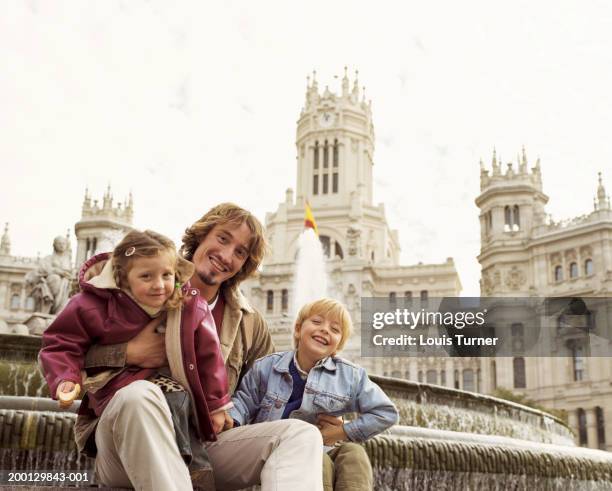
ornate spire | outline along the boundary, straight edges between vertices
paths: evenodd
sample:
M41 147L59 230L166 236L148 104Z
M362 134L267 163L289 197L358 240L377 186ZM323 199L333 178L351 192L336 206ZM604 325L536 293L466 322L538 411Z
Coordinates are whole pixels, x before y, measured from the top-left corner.
M359 98L359 88L358 75L359 73L357 69L355 72L355 79L353 84L352 95L354 99L355 102L358 102Z
M492 160L492 165L493 175L500 175L500 168L498 164L496 150L494 146Z
M106 193L104 194L103 199L103 209L105 210L109 210L112 208L112 204L113 198L112 196L110 182L107 187Z
M602 210L609 209L609 200L606 195L606 191L602 179L602 174L600 171L598 174L597 203L597 209Z
M344 75L342 79L342 96L344 97L348 97L349 93L349 81L347 73L347 66L344 66Z
M4 232L0 241L0 255L10 255L10 248L11 244L10 239L8 232L9 223L7 221L5 224Z

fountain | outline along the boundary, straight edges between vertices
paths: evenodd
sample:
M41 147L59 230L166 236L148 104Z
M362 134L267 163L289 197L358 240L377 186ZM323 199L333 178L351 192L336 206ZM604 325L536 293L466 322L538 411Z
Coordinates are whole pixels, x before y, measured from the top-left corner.
M612 453L576 447L570 430L564 422L541 411L492 397L443 387L372 375L372 379L382 387L398 406L401 423L364 444L372 462L376 490L432 489L437 490L464 489L594 489L612 489ZM40 336L2 333L0 340L0 469L44 470L93 469L92 461L76 454L72 433L75 417L73 412L59 411L56 402L49 399L45 384L36 364L36 358L40 345ZM300 253L297 279L317 286L320 290L304 289L299 301L305 302L326 294L324 278L316 278L324 270L319 241L311 230L301 237L308 252ZM308 267L308 261L317 261L320 267Z

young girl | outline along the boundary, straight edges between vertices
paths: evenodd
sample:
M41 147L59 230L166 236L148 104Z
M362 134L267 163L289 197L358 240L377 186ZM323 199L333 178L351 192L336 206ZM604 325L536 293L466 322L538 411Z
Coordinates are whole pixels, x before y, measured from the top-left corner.
M194 266L179 256L172 241L152 231L131 231L110 254L100 254L85 262L79 274L80 293L74 296L43 335L43 347L39 356L51 394L64 407L70 406L83 386L86 390L79 413L94 413L99 418L117 391L135 381L146 380L159 386L166 397L171 413L179 450L192 472L192 479L200 485L211 482L212 476L206 454L198 439L215 440L225 422L225 409L231 406L226 373L213 318L207 304L199 299L197 290L181 286L193 275ZM120 370L83 373L85 354L92 344L112 344L128 342L157 316L163 316L168 367L144 368L132 366ZM194 422L196 438L190 428L189 419Z
M380 387L370 381L364 369L336 355L343 347L352 332L352 325L348 311L340 302L325 298L303 306L298 314L294 330L295 351L276 353L259 359L245 376L233 398L234 406L229 412L237 425L289 418L297 418L315 424L320 428L325 446L344 441L361 442L387 429L398 421L398 411ZM343 443L330 450L324 463L324 485L326 490L336 489L371 490L373 483L371 467L367 455L361 446L351 443ZM337 417L348 413L357 413L357 418L344 424Z

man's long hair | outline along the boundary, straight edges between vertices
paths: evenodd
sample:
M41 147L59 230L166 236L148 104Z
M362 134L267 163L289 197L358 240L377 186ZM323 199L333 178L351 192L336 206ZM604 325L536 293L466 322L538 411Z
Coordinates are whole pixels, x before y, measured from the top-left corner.
M186 229L182 239L181 253L185 259L192 261L194 253L200 244L216 225L224 225L228 224L239 226L246 223L251 233L251 237L249 245L249 256L241 269L234 277L227 279L224 283L228 288L239 284L244 280L254 274L264 258L268 248L264 235L263 227L257 218L248 211L232 203L223 203L214 207L190 227Z

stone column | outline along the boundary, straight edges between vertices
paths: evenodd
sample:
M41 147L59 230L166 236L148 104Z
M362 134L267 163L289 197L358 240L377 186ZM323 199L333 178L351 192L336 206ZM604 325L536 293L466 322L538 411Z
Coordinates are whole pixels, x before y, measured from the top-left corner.
M597 424L595 410L594 408L585 409L586 414L587 430L587 446L590 448L598 448L597 431Z

